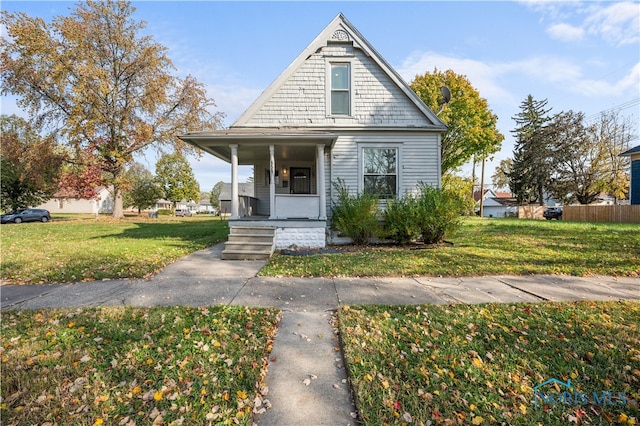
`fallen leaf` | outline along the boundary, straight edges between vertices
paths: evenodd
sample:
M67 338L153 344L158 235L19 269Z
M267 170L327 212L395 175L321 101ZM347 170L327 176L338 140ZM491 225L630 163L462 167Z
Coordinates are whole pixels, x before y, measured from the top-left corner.
M480 425L482 424L484 420L482 416L477 416L473 418L472 423L474 425Z

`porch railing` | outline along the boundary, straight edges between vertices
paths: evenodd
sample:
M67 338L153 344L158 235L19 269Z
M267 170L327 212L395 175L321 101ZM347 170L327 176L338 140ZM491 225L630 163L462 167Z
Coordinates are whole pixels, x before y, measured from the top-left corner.
M285 194L275 194L275 218L282 219L295 218L318 219L320 215L320 197L316 195L297 194L293 195Z

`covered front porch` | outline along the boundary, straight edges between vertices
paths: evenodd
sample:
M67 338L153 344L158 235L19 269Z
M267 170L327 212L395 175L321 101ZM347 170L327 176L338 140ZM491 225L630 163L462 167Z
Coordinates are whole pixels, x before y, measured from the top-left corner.
M337 138L337 134L307 130L256 129L235 128L224 131L193 133L181 136L182 139L231 164L231 186L230 227L245 226L250 221L252 226L275 227L276 248L283 248L291 245L324 246L325 242L327 211L327 185L326 180L327 160L332 146ZM254 193L251 203L238 193L238 168L242 165L253 166L253 177Z

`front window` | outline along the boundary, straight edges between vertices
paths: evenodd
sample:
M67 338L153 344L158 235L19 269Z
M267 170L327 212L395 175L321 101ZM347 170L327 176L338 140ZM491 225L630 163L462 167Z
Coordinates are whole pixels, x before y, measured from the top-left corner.
M339 64L331 64L331 115L350 115L350 68L349 64L341 63Z
M397 192L397 149L393 148L389 149L369 148L363 148L364 168L364 192L377 195L380 198L392 198L396 196Z

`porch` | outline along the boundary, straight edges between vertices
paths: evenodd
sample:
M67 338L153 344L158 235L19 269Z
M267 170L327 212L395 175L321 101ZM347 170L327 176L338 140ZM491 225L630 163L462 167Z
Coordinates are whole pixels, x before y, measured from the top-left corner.
M231 231L235 227L247 226L251 222L251 227L274 228L275 249L285 248L294 245L303 247L324 247L326 243L327 197L326 164L331 148L337 138L337 134L303 129L245 128L233 128L224 131L193 133L180 138L231 164L231 188L229 224ZM238 165L251 165L254 170L253 180L255 205L248 203L238 191Z

